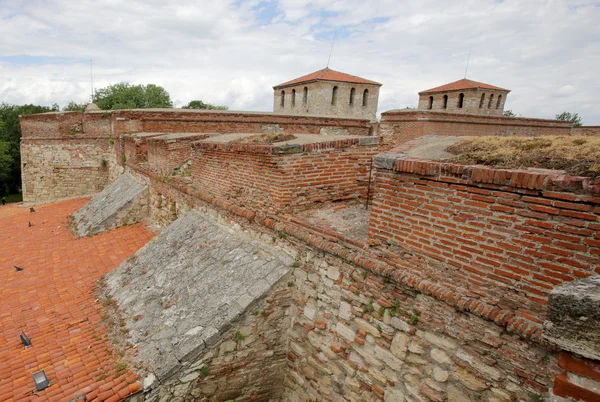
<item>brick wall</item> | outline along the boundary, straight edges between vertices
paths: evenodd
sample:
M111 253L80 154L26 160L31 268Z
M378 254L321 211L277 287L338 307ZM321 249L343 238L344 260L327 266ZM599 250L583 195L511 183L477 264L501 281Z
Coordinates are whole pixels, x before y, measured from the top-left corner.
M493 169L398 158L392 166L376 159L375 187L369 231L370 238L400 249L394 251L424 258L428 262L411 266L418 276L436 281L451 289L495 306L516 312L517 319L539 327L543 319L549 293L552 288L564 282L600 273L600 182L587 178L558 176L554 174Z
M559 354L558 366L562 369L559 375L555 378L552 394L562 398L572 398L572 400L591 402L595 402L600 400L600 362L580 357L568 352L564 351Z
M191 143L199 139L208 138L208 134L175 134L171 135L165 135L158 137L154 137L147 139L147 155L148 167L156 173L169 175L183 172L177 172L176 169L180 169L182 164L191 159L192 151Z
M588 136L596 135L600 135L600 126L582 126L580 127L573 127L571 130L571 135L590 135Z
M335 117L293 116L271 113L220 111L186 110L179 109L145 110L127 110L111 112L111 118L115 120L115 128L116 134L129 134L133 132L157 132L172 133L176 132L213 133L257 133L277 131L283 131L291 133L318 134L334 129L341 133L353 135L369 135L370 125L369 121L364 119L337 118Z
M368 177L368 169L371 157L377 152L376 142L372 141L367 145L361 145L359 138L300 146L296 153L278 153L277 147L258 145L212 143L195 143L191 164L192 186L218 199L241 205L252 210L270 213L285 209L302 209L319 203L359 198L365 194Z
M425 135L454 136L484 136L491 135L504 136L508 135L523 136L552 135L571 135L571 123L550 120L469 115L451 113L407 110L383 112L378 134L383 137L383 145L388 149L400 144Z

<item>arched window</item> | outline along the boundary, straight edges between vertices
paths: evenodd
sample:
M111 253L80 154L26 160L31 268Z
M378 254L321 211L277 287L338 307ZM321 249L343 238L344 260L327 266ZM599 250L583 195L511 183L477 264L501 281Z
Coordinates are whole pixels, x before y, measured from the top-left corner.
M334 86L332 91L332 95L331 104L334 105L335 105L337 101L337 97L338 87L336 86Z
M350 105L352 105L354 104L355 94L356 91L355 88L351 88L349 102Z
M483 106L485 102L485 93L483 93L481 97L479 108L483 108Z
M282 109L285 105L285 91L281 91L280 107L281 105Z
M364 107L368 105L368 96L369 94L368 89L365 89L363 93L363 97L362 106Z
M430 111L433 107L433 96L430 96L429 99L428 108Z
M303 105L306 106L308 98L308 88L306 87L304 87L303 92Z
M449 96L445 95L443 97L443 109L447 109L448 97Z
M493 102L494 95L492 94L491 93L488 104L488 109L492 107L491 106Z
M464 104L464 97L465 97L463 93L460 93L458 99L458 108L463 108Z
M499 94L496 105L496 109L498 109L501 103L502 96L500 95Z
M296 91L295 89L292 90L292 94L291 103L292 107L295 107L295 103Z

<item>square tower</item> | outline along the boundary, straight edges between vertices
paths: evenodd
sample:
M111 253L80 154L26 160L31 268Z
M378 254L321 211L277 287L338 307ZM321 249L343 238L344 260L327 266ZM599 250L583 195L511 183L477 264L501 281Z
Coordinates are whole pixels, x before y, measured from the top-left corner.
M420 92L418 110L432 110L430 111L495 116L502 116L503 114L506 98L510 90L501 88L487 84L466 79L462 79L451 83Z
M274 86L274 112L293 115L306 115L368 119L375 122L377 109L380 83L325 68L299 78Z

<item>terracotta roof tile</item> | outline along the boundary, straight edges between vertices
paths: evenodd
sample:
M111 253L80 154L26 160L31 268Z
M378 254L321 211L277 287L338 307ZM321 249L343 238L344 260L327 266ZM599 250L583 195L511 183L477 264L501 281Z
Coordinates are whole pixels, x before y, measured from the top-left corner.
M440 92L459 90L474 89L478 88L510 92L510 90L505 89L487 84L467 79L462 79L457 81L423 91L418 93L421 94Z
M275 89L288 86L316 81L335 81L352 83L376 85L381 86L380 83L344 73L329 69L330 68L324 68L326 69L319 70L312 73L295 79L278 85L273 87Z
M81 207L87 200L80 199L36 207L36 213L29 213L29 208L19 208L14 204L0 206L0 231L2 238L0 245L0 268L4 277L0 284L0 298L2 305L0 312L0 401L31 401L34 386L32 373L44 370L52 386L36 394L35 401L59 401L72 400L75 395L87 394L89 401L101 394L105 399L120 400L139 389L139 385L128 387L138 379L130 369L116 371L118 358L113 354L102 318L103 306L95 301L95 284L100 277L115 268L152 238L153 234L140 224L124 227L87 238L76 239L66 230L67 216ZM18 339L21 329L30 337L33 346L25 350ZM25 271L15 272L12 265L22 266ZM29 220L34 226L28 228Z

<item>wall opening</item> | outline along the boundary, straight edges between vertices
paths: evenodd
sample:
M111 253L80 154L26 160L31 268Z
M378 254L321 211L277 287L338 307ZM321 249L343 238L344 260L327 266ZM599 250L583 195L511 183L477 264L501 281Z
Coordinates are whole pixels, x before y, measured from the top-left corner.
M292 90L291 101L291 106L294 107L295 107L296 90L294 89Z
M354 104L355 92L356 92L355 88L351 88L349 102L350 105L352 105Z
M500 107L502 96L500 95L499 94L496 105L496 109L498 109Z
M302 101L304 106L308 105L307 104L308 94L308 88L306 87L304 87L303 92L303 101Z
M488 104L488 109L492 107L491 106L493 102L494 95L492 94L491 93Z
M338 87L336 86L333 87L331 103L333 105L335 105L337 101L337 97Z
M464 104L464 97L465 97L463 93L460 93L458 99L458 108L463 108Z
M285 105L285 91L281 91L280 107L282 107L282 109Z
M446 95L444 95L443 98L443 109L447 109L448 100L448 96Z
M430 96L429 99L428 108L430 111L433 107L433 96Z
M483 106L485 102L485 94L484 92L481 96L480 105L479 103L479 108L483 108Z
M365 89L363 93L363 95L362 106L364 107L368 105L368 96L369 94L368 89Z

